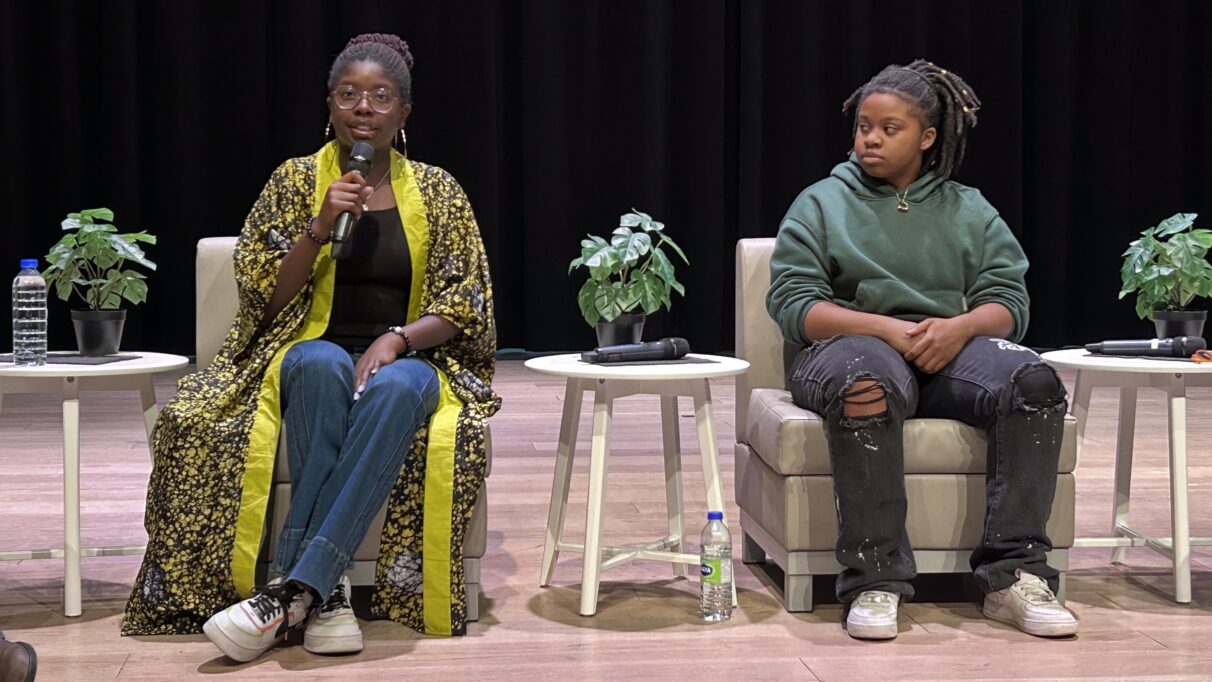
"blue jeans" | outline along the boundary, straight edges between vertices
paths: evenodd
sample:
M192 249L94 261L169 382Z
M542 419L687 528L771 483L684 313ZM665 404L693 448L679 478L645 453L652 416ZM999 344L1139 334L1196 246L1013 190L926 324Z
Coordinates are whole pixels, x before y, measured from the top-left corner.
M437 407L439 384L435 369L419 359L403 358L381 368L367 383L365 392L354 402L354 362L348 351L324 339L300 342L288 351L281 364L282 392L291 483L291 502L271 569L275 573L312 588L324 599L352 564L352 556L388 496L418 431Z
M912 417L954 418L987 432L985 523L981 541L969 560L982 591L993 592L1014 584L1019 569L1044 579L1055 592L1059 573L1046 563L1046 552L1052 548L1045 531L1055 491L1066 403L1066 390L1054 371L1031 350L1004 340L982 336L973 338L946 367L933 375L920 372L887 343L874 337L854 335L820 341L802 350L792 366L787 382L796 405L821 414L825 421L838 514L837 561L844 567L835 584L839 600L847 604L863 591L877 589L912 597L916 569L905 523L907 502L904 484L903 421ZM886 410L873 416L845 416L845 403L860 404L880 394L852 390L854 382L873 379L884 391Z

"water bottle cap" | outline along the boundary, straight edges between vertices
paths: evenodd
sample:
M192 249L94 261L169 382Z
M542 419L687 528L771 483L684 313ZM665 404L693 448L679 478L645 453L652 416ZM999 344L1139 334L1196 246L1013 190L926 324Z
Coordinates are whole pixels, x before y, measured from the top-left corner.
M723 511L709 511L707 515L708 520L723 520Z
M39 263L38 259L20 259L20 267L23 269L36 269Z

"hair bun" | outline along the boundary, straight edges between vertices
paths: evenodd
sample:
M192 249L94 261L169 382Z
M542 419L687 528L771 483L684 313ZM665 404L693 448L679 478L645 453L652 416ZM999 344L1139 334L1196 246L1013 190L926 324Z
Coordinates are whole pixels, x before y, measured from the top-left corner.
M345 47L346 50L355 45L367 43L376 43L389 48L400 56L409 72L413 70L414 59L406 41L394 34L378 33L365 33L351 38Z

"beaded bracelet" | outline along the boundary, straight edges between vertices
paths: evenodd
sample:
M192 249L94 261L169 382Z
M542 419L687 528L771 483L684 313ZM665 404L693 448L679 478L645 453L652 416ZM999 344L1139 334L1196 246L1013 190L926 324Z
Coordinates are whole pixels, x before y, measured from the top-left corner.
M316 219L314 216L308 223L306 231L307 236L320 246L326 245L331 242L331 236L327 238L323 239L316 236L313 230L313 226Z
M389 327L389 331L399 335L404 340L405 346L405 355L412 355L414 351L411 341L406 332L404 326L394 326Z

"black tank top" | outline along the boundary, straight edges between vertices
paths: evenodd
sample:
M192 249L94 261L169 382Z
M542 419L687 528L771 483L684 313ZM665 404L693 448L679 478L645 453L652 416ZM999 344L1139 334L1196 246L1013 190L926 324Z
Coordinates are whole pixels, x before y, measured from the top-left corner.
M335 287L329 325L323 337L353 352L361 352L386 331L388 326L405 324L411 288L411 266L409 249L397 208L393 207L387 210L365 211L354 229L349 257L336 262Z

